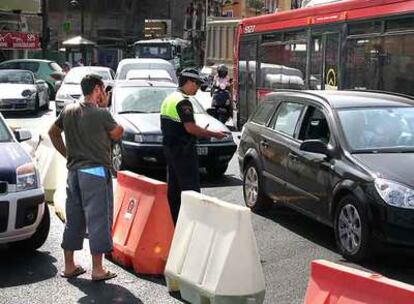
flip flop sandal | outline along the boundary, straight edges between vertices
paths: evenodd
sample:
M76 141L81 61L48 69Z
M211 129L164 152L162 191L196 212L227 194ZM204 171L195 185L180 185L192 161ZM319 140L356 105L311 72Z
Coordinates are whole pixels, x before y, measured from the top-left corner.
M83 267L79 266L77 266L75 270L73 272L69 273L61 272L60 275L61 277L66 278L74 278L80 275L85 273L86 271Z
M112 272L108 270L109 271L106 271L105 275L101 276L92 276L92 281L98 282L99 281L103 281L111 279L117 277L117 274Z

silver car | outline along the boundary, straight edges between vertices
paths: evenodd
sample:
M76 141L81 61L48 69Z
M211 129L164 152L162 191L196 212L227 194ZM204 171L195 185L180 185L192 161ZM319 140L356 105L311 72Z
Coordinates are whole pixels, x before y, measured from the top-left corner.
M113 80L114 76L113 70L107 67L93 66L83 66L81 67L75 67L71 69L65 77L56 95L56 116L60 113L66 105L74 102L78 101L82 94L80 83L83 77L89 74L96 74L102 77L104 84L107 85Z

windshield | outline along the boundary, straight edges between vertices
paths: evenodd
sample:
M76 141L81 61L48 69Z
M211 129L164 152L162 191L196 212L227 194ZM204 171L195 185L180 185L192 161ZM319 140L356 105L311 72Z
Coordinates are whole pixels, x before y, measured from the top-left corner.
M136 45L136 57L139 58L159 58L163 59L168 60L172 59L171 52L171 46L168 44L149 44L145 43L147 44Z
M177 89L173 87L117 87L115 93L115 108L117 113L160 113L161 104L165 98ZM203 108L195 98L191 97L191 102L192 102L195 114L205 113L204 112Z
M89 74L93 74L101 76L103 81L110 80L111 80L111 77L109 71L105 70L98 69L84 68L75 68L71 70L70 70L66 76L65 75L64 82L66 84L80 84L81 81L83 77Z
M414 107L385 107L381 108L363 108L343 109L338 111L338 113L345 136L348 143L354 152L414 152Z
M3 119L2 118L0 114L0 142L10 142L12 137L11 136L5 124Z
M24 84L34 84L34 80L33 76L30 72L26 71L20 71L16 70L10 71L4 70L0 70L0 83Z

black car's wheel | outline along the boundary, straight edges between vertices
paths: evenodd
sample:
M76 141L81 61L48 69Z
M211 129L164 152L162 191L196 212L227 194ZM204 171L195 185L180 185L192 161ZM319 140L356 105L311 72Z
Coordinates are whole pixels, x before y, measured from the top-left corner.
M334 223L335 236L337 245L343 257L351 261L360 261L366 259L371 253L370 247L372 244L368 222L367 212L363 205L359 202L357 198L352 195L347 195L341 199L336 209Z
M227 170L228 166L227 164L225 165L219 166L215 166L207 167L206 169L208 177L213 179L222 178L225 173Z
M270 198L266 194L263 188L263 179L259 170L257 166L254 161L250 161L246 166L243 175L243 188L244 200L247 207L256 212L259 211L263 211L270 208L272 202Z
M17 242L12 245L16 246L20 249L27 250L35 250L41 247L45 242L47 238L49 232L50 226L50 216L49 209L46 203L45 202L45 207L43 217L41 221L34 234L28 239Z
M119 143L115 143L112 148L112 167L114 172L112 173L115 173L123 169L123 162L121 144Z

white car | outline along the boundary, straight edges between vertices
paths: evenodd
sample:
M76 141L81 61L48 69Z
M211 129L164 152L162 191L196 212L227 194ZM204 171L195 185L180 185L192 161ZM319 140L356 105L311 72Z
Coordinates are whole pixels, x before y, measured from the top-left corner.
M174 83L178 83L176 72L174 66L169 62L163 59L159 59L155 58L154 59L142 58L131 58L127 59L124 59L119 62L115 76L115 80L126 80L128 72L132 70L151 70L149 69L163 70L167 71Z
M49 88L44 80L36 80L33 71L6 69L4 70L0 70L0 111L23 111L30 110L36 113L42 108L49 109Z
M72 68L65 77L56 95L56 116L60 113L66 105L74 102L78 101L82 94L80 83L83 77L89 74L96 74L102 77L102 81L106 85L110 84L114 77L114 73L112 69L107 67L93 66L83 66Z
M31 139L31 133L26 130L15 130L14 134L7 126L2 115L0 113L0 221L0 244L13 244L18 246L23 249L34 250L43 245L47 238L49 232L50 222L49 210L44 200L44 194L37 168L29 155L21 146L19 142Z

